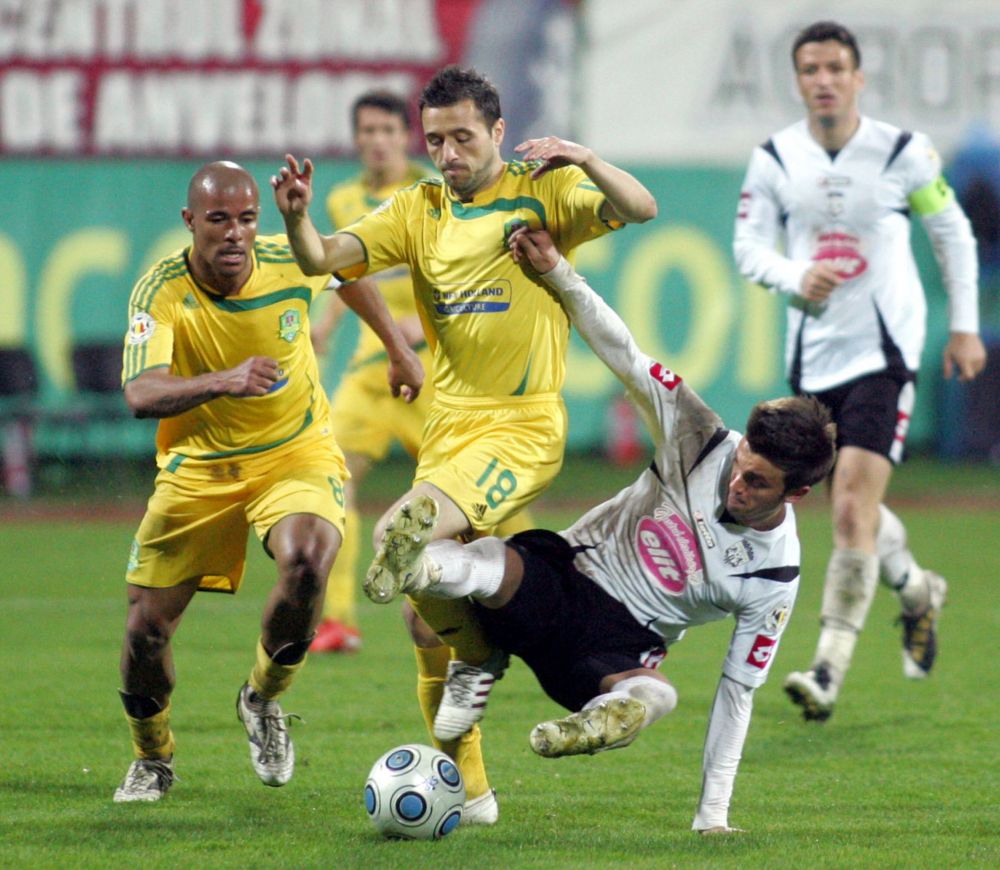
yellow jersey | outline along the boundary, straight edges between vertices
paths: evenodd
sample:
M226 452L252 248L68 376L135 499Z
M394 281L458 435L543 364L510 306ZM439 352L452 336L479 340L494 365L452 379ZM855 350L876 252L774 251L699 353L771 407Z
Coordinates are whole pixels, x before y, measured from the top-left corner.
M174 469L182 463L213 462L231 457L250 457L293 442L297 445L329 436L329 403L319 381L318 365L310 342L308 313L311 302L328 284L329 276L307 277L299 269L284 236L257 237L252 254L252 273L236 295L221 296L198 282L190 272L187 247L159 261L136 283L129 301L129 326L124 345L123 384L154 368L169 368L173 375L188 377L233 368L252 355L270 356L278 361L281 377L266 396L241 398L222 396L159 422L156 439L158 467Z
M425 168L415 163L410 163L405 180L374 190L369 187L363 174L333 187L327 196L326 207L331 222L335 230L344 229L370 212L400 189L412 185L429 174ZM380 273L375 279L392 318L397 321L418 314L409 270L404 264ZM348 368L354 370L369 363L387 360L385 349L380 339L367 324L359 320L358 342Z
M438 396L463 404L502 402L504 397L559 393L564 381L569 321L558 300L537 276L530 275L511 259L506 243L510 233L521 224L548 230L560 251L568 256L580 244L621 226L603 221L599 213L606 198L579 167L560 167L533 181L529 175L538 163L507 162L498 180L467 203L460 202L440 179L424 178L397 194L343 231L358 237L365 249L366 262L342 272L348 278L408 264L421 315L434 350L434 385Z

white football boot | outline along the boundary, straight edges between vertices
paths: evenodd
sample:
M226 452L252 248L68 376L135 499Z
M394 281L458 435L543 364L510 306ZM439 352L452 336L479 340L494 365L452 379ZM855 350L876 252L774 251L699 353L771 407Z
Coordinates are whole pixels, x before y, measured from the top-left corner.
M903 626L903 639L902 661L904 675L911 679L922 679L929 675L937 656L937 623L947 595L947 584L943 577L928 570L924 570L924 576L928 585L928 606L921 612L908 615L905 611L898 617Z
M293 714L284 714L277 700L266 700L256 695L248 684L244 684L237 697L236 708L239 720L243 723L248 737L251 762L257 775L266 786L281 787L291 780L294 770L295 758L294 747L287 731L287 720L298 717Z
M509 657L497 649L483 665L475 666L455 659L449 662L443 695L434 719L433 736L442 741L454 740L467 732L484 717L488 698L496 681L501 678L509 663Z
M115 791L113 799L115 803L136 801L149 802L156 801L163 797L176 779L172 759L137 759L132 762L122 783Z

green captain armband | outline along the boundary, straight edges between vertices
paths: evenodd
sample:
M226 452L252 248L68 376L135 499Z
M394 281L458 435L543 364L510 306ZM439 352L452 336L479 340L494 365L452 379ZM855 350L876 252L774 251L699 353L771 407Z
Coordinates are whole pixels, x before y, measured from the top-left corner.
M954 193L943 176L939 176L936 180L913 192L908 197L908 201L911 208L915 213L921 216L929 216L941 212L955 201Z

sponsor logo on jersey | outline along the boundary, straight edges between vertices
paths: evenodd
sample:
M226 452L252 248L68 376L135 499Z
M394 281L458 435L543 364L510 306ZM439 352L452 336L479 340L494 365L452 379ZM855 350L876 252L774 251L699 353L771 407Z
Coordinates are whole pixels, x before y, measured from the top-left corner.
M155 330L156 323L152 316L147 312L143 311L138 311L132 317L129 325L128 334L128 343L131 345L139 345L148 341L152 336Z
M636 534L636 548L642 563L649 575L671 594L682 594L688 582L695 583L701 582L703 575L703 567L694 534L678 514L673 513L660 519L645 516L638 523Z
M867 270L867 261L860 251L860 241L857 237L847 233L839 232L828 232L820 235L818 239L817 250L813 258L816 262L823 262L831 265L839 276L845 280L857 277Z
M512 289L509 279L497 279L494 283L487 285L444 285L434 288L432 292L432 300L436 314L450 316L466 314L504 312L510 308L512 297Z
M748 563L753 559L754 551L752 544L745 538L726 548L723 559L725 563L730 567L735 568Z
M301 329L302 325L300 312L294 309L288 309L279 316L279 337L289 343L295 340Z
M716 547L716 541L709 528L706 520L703 514L699 509L694 512L695 523L706 549L712 549Z
M790 606L786 604L775 608L770 612L766 618L764 627L766 632L773 634L779 634L787 620L790 612Z
M482 520L487 512L488 506L482 503L472 504L472 509L475 516L477 520Z
M746 661L750 665L763 671L769 664L773 654L777 639L763 635L757 635Z
M652 378L656 380L663 386L669 390L673 390L681 383L682 379L680 376L663 366L658 362L654 362L651 366L649 372Z

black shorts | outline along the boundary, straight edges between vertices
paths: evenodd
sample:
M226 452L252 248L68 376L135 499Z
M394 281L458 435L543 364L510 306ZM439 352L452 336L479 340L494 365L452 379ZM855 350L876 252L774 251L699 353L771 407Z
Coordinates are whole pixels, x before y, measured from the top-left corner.
M560 705L576 711L600 692L600 682L605 676L642 667L656 667L665 655L662 637L638 623L628 609L573 566L574 552L566 540L551 531L533 530L514 535L506 543L520 554L524 563L524 575L520 588L508 604L496 610L477 605L477 613L491 643L523 659L535 674L543 690Z
M882 372L863 376L840 386L813 394L831 413L837 428L837 447L849 446L862 448L886 457L895 465L902 461L905 442L915 398L915 376L910 373L899 375Z

